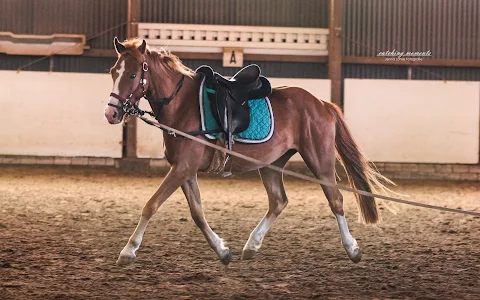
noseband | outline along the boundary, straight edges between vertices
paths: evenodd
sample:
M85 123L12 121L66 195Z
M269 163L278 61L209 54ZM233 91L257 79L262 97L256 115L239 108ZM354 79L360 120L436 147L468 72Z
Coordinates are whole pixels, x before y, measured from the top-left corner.
M166 98L157 99L153 99L147 95L146 87L147 83L145 76L149 69L147 63L143 61L142 66L141 78L138 86L130 93L128 97L124 98L117 94L112 92L110 96L115 98L119 100L122 104L121 106L116 104L108 103L107 105L123 110L123 112L132 115L142 115L145 113L155 116L150 112L141 110L136 103L132 104L131 98L141 89L142 93L142 97L139 99L144 98L151 102L158 103L162 105L168 105L172 101L182 88L184 81L185 77L182 73L182 77L178 83L175 90L170 97Z

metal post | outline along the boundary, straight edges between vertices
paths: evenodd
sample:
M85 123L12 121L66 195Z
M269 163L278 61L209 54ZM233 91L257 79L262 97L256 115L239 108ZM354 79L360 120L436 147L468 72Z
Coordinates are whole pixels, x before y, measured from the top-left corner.
M342 86L341 82L342 76L342 28L343 6L343 0L330 0L330 18L329 27L330 33L328 59L329 77L331 81L331 101L337 105L342 106L341 96L342 94Z
M129 118L129 119L124 128L123 135L123 158L136 158L137 138L137 118ZM127 38L133 38L137 36L138 32L138 22L140 18L140 0L128 0L127 27Z

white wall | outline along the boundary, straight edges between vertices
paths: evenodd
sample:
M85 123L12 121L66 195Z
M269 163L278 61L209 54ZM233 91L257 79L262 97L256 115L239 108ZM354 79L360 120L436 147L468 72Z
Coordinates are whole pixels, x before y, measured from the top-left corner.
M137 120L137 157L144 158L164 158L163 131L147 124L141 120ZM140 102L140 108L146 110L151 110L150 106L146 100L142 99Z
M104 117L104 109L108 101L112 86L112 78L106 74L94 74L64 73L0 71L0 110L2 114L0 118L0 154L7 155L71 156L121 157L122 130L121 125L114 126L109 124Z
M92 156L121 157L122 125L110 125L105 119L103 113L111 92L112 82L110 75L106 74L29 72L0 71L0 110L5 112L0 120L0 155L78 156ZM162 132L138 120L137 156L142 157L162 158L164 153ZM303 87L319 98L329 101L330 97L330 80L271 78L272 86L287 85ZM142 101L141 108L149 108L147 101Z
M138 121L137 144L137 156L144 158L162 158L164 155L163 138L162 131L146 124L140 120ZM280 78L268 78L271 82L272 86L280 86L282 85L297 86L301 87L307 90L315 96L326 101L330 101L330 80L324 79L302 79ZM140 107L144 109L150 109L148 103L143 100ZM303 159L297 154L291 159L295 161L300 161Z
M474 82L387 80L371 80L345 79L345 113L347 121L356 139L371 160L389 162L452 163L477 163L479 148L480 83ZM103 116L112 84L109 74L92 74L0 71L0 109L2 113L0 120L0 155L94 156L121 157L122 125L109 125ZM161 158L164 151L161 131L138 121L137 153L139 157ZM286 85L302 87L323 100L330 101L330 80L270 78L273 86ZM302 160L297 154L292 160ZM142 107L149 107L144 100Z
M479 124L480 82L399 80L377 80L345 79L344 107L346 119L357 141L371 160L381 162L451 163L477 163L479 152Z

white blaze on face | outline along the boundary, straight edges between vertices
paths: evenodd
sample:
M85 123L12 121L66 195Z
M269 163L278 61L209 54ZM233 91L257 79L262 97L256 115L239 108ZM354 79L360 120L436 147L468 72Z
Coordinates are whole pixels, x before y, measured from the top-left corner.
M119 95L119 86L120 82L125 70L125 60L122 60L119 65L121 67L115 71L118 73L118 76L114 82L113 90L112 93ZM113 97L110 97L110 103L118 105L121 105L120 101L117 99Z

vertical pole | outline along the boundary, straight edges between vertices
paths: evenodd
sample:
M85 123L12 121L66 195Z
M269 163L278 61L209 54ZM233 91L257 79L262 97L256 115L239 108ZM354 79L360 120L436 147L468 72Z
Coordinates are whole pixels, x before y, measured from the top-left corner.
M137 119L132 117L133 118L129 118L124 128L123 137L123 158L136 158L137 138ZM138 22L140 18L140 0L128 0L127 27L127 38L133 38L137 36L138 32Z
M331 101L336 104L342 107L341 94L342 96L342 86L341 82L342 76L342 28L343 6L343 0L330 0L330 13L329 32L330 30L329 39L328 61L329 77L331 81Z

